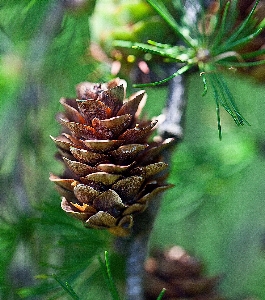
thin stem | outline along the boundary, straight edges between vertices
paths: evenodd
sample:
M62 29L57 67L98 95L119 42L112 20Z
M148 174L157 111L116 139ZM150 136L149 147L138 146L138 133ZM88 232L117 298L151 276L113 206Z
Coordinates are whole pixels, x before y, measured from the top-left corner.
M126 290L127 300L143 300L144 298L143 280L144 272L144 263L147 256L148 243L149 237L149 232L142 233L144 234L137 235L131 239L127 254L128 256L126 267L127 279L126 286Z
M153 225L160 207L161 196L157 196L157 198L152 200L152 202L144 213L135 218L134 232L128 240L123 240L123 248L124 246L124 242L127 242L126 265L127 276L126 281L126 300L144 300L144 264L148 251L149 240ZM185 72L189 70L192 66L186 66L179 68L175 65L174 67L170 67L169 74L174 74L161 81L163 83L171 79L169 82L169 90L165 112L164 111L165 120L159 127L158 132L162 138L174 137L177 143L183 136L183 119L186 101L185 97L186 97L184 84ZM170 163L171 157L172 149L167 149L163 154L165 163ZM194 9L194 2L185 1L185 8ZM150 0L149 3L162 3L159 1L152 1ZM191 18L192 14L190 14L187 19ZM196 11L196 18L198 14L198 11ZM166 20L170 23L172 20Z
M117 240L116 246L122 249L126 248L126 293L127 297L126 300L144 300L144 265L148 252L150 234L160 206L161 198L160 194L157 198L152 200L152 203L144 213L138 216L135 219L134 231L129 239ZM169 83L169 90L167 106L165 113L166 121L160 125L159 132L162 138L173 137L175 138L177 143L182 138L183 134L182 124L185 106L184 81L183 75L176 77ZM171 149L167 149L163 154L165 163L169 163L171 159ZM169 72L173 72L172 68L170 68ZM119 243L123 243L120 246Z
M126 300L144 300L144 263L147 257L149 244L149 239L153 226L160 204L161 196L157 196L156 198L152 200L152 205L150 205L144 213L135 217L133 231L130 237L126 238L117 238L115 242L115 247L117 251L125 255L126 259Z

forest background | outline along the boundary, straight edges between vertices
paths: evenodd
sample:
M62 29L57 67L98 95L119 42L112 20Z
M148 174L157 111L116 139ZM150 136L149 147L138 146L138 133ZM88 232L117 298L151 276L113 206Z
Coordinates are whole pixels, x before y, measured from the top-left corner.
M61 173L62 165L54 160L55 147L48 135L58 135L60 128L54 117L61 108L59 102L60 97L75 97L75 86L82 81L100 82L111 80L112 59L100 59L91 54L92 42L110 41L124 34L123 25L138 19L144 12L134 9L141 1L88 1L85 6L76 7L73 1L68 1L68 7L61 1L11 1L0 1L0 163L1 212L0 227L0 299L69 299L59 282L68 282L82 299L111 299L98 258L104 256L104 250L109 251L114 280L121 291L124 279L124 259L112 249L114 237L105 231L89 230L67 216L60 208L60 198L48 178L50 172ZM216 127L215 104L210 93L202 98L203 86L197 73L188 75L186 83L187 99L184 140L176 147L170 167L171 171L168 181L176 186L165 194L151 237L150 248L180 245L204 262L206 275L221 275L220 289L223 295L236 299L249 296L265 299L265 207L264 203L265 187L265 140L264 119L265 103L264 99L265 89L264 84L250 77L227 72L225 76L228 84L236 99L241 111L252 126L237 127L227 113L221 112L223 128L223 139L219 141ZM144 112L151 117L160 115L167 97L167 85L145 88L149 97ZM128 95L134 90L126 67L122 67L118 75L128 80ZM138 33L143 40L153 28L148 26L148 13L142 28ZM160 27L156 27L158 37ZM84 297L89 292L89 298Z

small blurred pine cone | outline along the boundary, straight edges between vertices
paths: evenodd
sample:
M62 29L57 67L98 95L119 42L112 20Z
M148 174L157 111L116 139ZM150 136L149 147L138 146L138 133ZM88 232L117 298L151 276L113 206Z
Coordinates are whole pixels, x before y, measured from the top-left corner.
M187 299L202 300L222 300L226 299L217 294L216 289L219 279L218 277L205 277L203 274L203 267L200 261L188 254L185 250L178 246L174 246L165 252L158 250L146 261L145 266L146 273L145 276L145 298L148 300L156 300L162 289L165 287L166 291L162 299L175 300L183 300Z
M147 140L154 130L156 122L149 120L140 120L139 117L146 95L144 91L140 91L125 100L126 82L117 78L105 84L97 84L86 82L77 85L77 99L61 99L61 103L66 111L59 116L59 121L63 126L63 133L57 138L51 137L57 146L59 151L58 156L65 164L65 171L62 177L51 175L50 180L56 183L57 188L62 196L62 209L69 214L83 221L87 227L102 229L106 228L115 235L125 236L130 233L133 223L133 216L137 213L143 212L147 207L150 201L159 193L172 186L164 183L167 173L167 164L161 161L161 152L172 143L172 139L156 142Z

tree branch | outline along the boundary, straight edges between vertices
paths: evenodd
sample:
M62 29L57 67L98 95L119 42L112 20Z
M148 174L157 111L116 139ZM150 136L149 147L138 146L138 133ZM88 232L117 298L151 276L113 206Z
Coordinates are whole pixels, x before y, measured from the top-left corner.
M25 61L24 70L24 88L22 88L16 104L16 112L12 111L11 119L7 117L4 123L6 128L10 128L10 124L14 127L9 130L15 131L20 130L18 139L13 139L13 143L18 143L12 146L18 150L17 155L13 164L13 169L10 174L11 179L8 183L14 194L12 196L15 200L15 211L18 216L30 216L32 213L32 209L25 186L25 169L23 155L21 151L26 146L24 138L27 127L27 117L32 110L36 110L40 96L41 72L47 51L51 43L61 24L65 9L65 5L64 0L53 1L53 3L48 7L43 24L29 46L28 56ZM14 258L9 273L12 281L15 282L16 288L32 284L33 275L32 274L35 267L30 247L27 241L22 240L17 250L17 254ZM34 127L30 134L31 139L35 138L34 134L39 135ZM6 196L5 202L10 206L9 195ZM9 151L9 149L4 150Z
M162 115L164 120L160 125L158 129L158 133L163 139L171 137L177 142L182 139L183 135L183 121L184 113L186 105L185 92L185 75L180 75L173 78L169 83L169 87L166 107ZM176 72L176 67L170 67L170 73Z
M145 213L139 216L135 223L134 233L133 234L128 242L127 251L127 262L126 269L127 273L126 284L127 284L126 289L127 300L144 300L144 262L148 252L149 238L160 206L161 196L158 196L157 199L153 199L152 203L147 209ZM169 83L169 88L166 107L163 113L164 120L160 125L158 129L159 135L164 139L171 137L175 138L175 146L183 137L183 121L185 113L186 103L185 81L186 73L184 74L173 78ZM196 24L198 16L202 8L199 1L186 0L185 3L185 21L188 25L193 26ZM167 163L170 164L172 149L167 149L163 154ZM169 67L170 74L174 73L178 67L177 65ZM209 1L205 0L204 4L206 7Z

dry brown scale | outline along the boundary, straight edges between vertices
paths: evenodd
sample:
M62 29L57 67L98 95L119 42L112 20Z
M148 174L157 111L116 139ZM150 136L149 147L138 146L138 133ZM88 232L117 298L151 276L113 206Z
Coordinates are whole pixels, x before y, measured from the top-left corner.
M65 164L65 171L62 177L51 175L50 180L56 183L57 188L62 196L62 209L69 214L83 221L87 227L102 229L106 228L115 235L124 236L129 234L133 225L133 218L135 214L143 212L155 196L172 186L165 183L167 164L162 161L161 152L171 145L173 140L148 141L155 128L157 121L138 119L146 97L145 91L140 91L125 99L126 89L126 81L117 78L107 83L99 84L85 82L77 85L77 99L68 99L62 98L60 101L66 111L59 116L59 121L63 126L63 133L57 138L51 137L58 147L59 157Z

